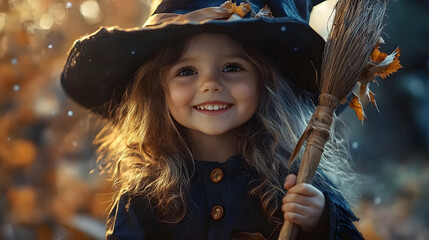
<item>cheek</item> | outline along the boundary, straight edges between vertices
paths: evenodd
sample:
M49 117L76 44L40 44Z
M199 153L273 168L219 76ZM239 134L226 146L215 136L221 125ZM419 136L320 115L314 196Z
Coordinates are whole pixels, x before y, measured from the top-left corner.
M240 84L241 85L235 87L234 96L236 101L242 104L242 106L246 106L247 110L256 110L256 108L258 100L258 86L257 81L249 81L251 82L247 82Z
M166 96L167 105L171 113L180 112L187 110L189 110L189 108L193 99L193 90L188 87L173 85L169 85L169 92Z

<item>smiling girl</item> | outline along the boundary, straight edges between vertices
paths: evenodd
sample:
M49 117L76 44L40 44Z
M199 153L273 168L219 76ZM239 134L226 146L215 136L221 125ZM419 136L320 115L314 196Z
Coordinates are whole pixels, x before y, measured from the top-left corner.
M219 6L201 2L163 1L148 22L152 24L156 20L162 22L135 32L108 31L104 29L76 44L70 55L63 74L62 82L66 92L83 105L104 116L104 126L96 140L100 157L113 162L113 179L118 190L108 219L106 239L277 239L282 223L286 219L301 226L300 239L361 239L362 237L353 224L356 219L342 195L345 186L350 186L351 173L347 151L339 132L328 143L313 184L296 184L297 165L287 166L287 160L314 109L314 100L317 95L300 86L314 81L314 71L312 67L320 58L322 41L306 24L295 11L311 5L300 1L277 5L280 1L266 3L274 11L259 18L235 18L245 9L259 7L266 12L260 2L242 3L240 10L235 10L226 3ZM132 72L129 61L117 70L120 59L108 69L105 58L98 57L94 48L110 37L115 38L113 52L122 33L131 48L129 58L141 63ZM73 90L88 83L72 85L79 74L86 79L100 74L99 91L114 85L108 98L95 104ZM149 51L149 46L133 45L131 38L142 41L144 37L140 35L166 37L161 41L157 38L151 42L157 46ZM118 75L125 67L134 77L120 87ZM80 73L87 66L81 63L89 59L94 64L100 63L91 69L91 73ZM245 36L232 33L238 29L258 32ZM270 33L269 28L276 29L271 37L281 39L269 40L263 36ZM262 48L260 43L264 39L272 42ZM187 24L197 18L199 24ZM304 83L309 73L313 78ZM290 28L293 33L284 33Z
M194 158L214 162L224 162L230 157L239 153L238 145L238 128L248 121L254 114L257 108L259 91L258 74L256 66L247 56L243 48L226 35L200 34L190 38L183 55L177 62L173 63L165 73L166 91L166 103L173 119L186 129L187 137L194 149Z

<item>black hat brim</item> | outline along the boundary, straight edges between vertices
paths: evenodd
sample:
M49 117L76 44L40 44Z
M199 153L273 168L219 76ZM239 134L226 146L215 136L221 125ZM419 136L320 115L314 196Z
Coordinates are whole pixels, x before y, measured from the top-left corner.
M204 23L174 24L162 26L155 28L144 28L129 30L125 30L114 28L102 28L93 34L76 41L71 49L61 77L61 83L65 92L78 103L91 110L102 115L106 116L105 104L113 99L117 102L122 96L126 87L133 79L135 73L153 52L157 50L169 39L205 32L210 32L226 34L250 44L262 53L274 59L294 83L299 87L317 95L318 89L316 81L322 60L322 54L325 42L313 29L306 24L291 18L247 18L234 21L214 20Z

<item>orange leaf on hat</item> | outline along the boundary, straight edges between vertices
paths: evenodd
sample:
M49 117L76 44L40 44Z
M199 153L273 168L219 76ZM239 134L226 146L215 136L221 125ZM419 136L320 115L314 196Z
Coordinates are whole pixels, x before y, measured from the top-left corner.
M223 6L228 12L237 14L238 15L242 18L248 13L251 11L251 7L250 3L245 3L243 2L239 5L237 5L230 0L228 2L227 0L224 4L220 5Z
M270 9L266 4L264 7L260 9L260 10L255 16L255 18L264 17L273 18L273 17L272 13Z

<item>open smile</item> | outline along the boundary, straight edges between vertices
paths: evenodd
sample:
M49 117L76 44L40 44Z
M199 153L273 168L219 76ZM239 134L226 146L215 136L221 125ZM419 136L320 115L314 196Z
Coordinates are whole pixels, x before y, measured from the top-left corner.
M202 110L215 111L220 110L228 108L232 106L232 104L206 104L202 105L198 105L194 107L198 109L200 110Z
M233 104L221 102L217 103L206 103L208 102L194 106L193 108L199 112L210 115L216 115L221 114L228 111L233 105Z

